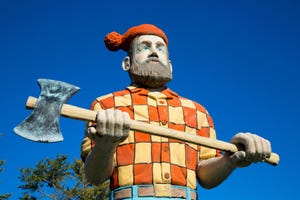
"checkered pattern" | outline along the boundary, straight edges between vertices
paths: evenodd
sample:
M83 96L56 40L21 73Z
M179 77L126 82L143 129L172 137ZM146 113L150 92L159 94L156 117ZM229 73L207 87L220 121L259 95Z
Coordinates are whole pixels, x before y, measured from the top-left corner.
M119 145L114 156L114 171L111 180L111 185L112 189L129 185L136 185L160 183L184 186L196 189L196 173L197 163L201 160L221 155L219 151L180 141L152 135L136 131L130 131L129 137ZM92 104L91 109L96 111L102 109L115 108L129 113L131 119L186 132L191 134L214 138L216 138L213 122L204 107L188 99L179 96L168 88L160 92L150 92L146 89L129 86L126 90L115 92L105 96L97 98ZM84 152L83 159L87 152Z

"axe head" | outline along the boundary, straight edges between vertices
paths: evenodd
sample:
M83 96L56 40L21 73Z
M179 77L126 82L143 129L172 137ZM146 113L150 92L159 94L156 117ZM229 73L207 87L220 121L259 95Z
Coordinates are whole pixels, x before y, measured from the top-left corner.
M33 141L42 142L55 142L62 141L63 137L60 130L59 121L60 117L61 109L64 103L75 93L80 89L73 85L64 82L47 79L38 79L38 82L41 89L41 93L39 97L35 107L31 114L22 122L18 126L14 128L14 132L19 135L25 138Z

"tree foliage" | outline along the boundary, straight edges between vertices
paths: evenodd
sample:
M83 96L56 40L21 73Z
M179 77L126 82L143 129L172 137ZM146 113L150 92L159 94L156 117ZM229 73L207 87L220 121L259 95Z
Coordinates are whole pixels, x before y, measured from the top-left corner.
M12 195L10 194L0 194L0 200L5 200L10 199L8 198ZM4 167L5 161L4 160L0 160L0 173L4 170L3 165Z
M79 199L84 200L97 199L101 200L107 198L109 191L109 184L110 183L106 182L101 185L97 186L93 186L88 183L84 175L83 163L81 160L75 159L72 163L68 163L68 157L64 155L58 155L55 159L51 160L52 159L47 158L38 162L34 168L20 168L21 175L19 178L24 184L18 186L23 190L24 190L23 195L20 199L28 200L45 199L50 199L57 200L66 199L75 200Z

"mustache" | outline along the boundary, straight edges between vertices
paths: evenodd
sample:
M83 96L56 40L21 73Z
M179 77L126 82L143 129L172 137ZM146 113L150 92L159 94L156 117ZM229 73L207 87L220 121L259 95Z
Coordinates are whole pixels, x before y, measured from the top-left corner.
M152 62L156 62L161 64L164 65L159 58L153 57L149 57L151 58L146 59L144 63L148 64L148 63Z

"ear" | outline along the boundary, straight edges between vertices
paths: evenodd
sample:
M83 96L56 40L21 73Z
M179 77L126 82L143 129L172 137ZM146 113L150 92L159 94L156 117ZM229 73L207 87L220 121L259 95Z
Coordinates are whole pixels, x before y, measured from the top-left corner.
M127 56L123 59L122 63L122 67L124 71L129 71L130 67L130 60L129 56Z
M170 59L169 61L169 65L171 73L173 72L173 69L172 64Z

